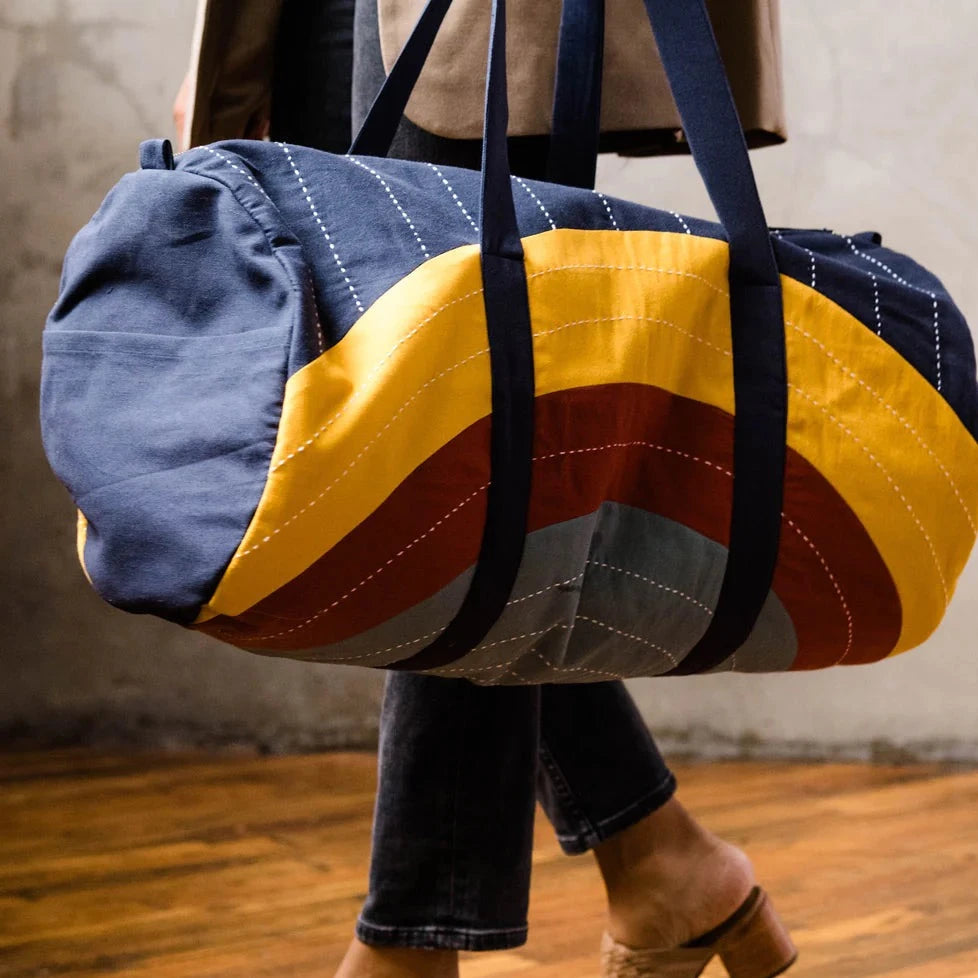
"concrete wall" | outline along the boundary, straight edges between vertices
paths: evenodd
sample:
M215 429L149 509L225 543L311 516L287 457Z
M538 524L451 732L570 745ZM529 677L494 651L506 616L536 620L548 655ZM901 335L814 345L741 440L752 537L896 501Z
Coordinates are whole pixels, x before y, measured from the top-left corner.
M119 739L147 743L248 743L272 749L370 743L374 735L380 678L370 673L251 657L153 621L113 613L90 592L72 556L72 505L47 470L38 441L36 414L40 327L54 297L63 247L120 174L133 166L138 140L169 131L169 105L184 64L192 18L192 1L137 5L125 0L0 0L0 297L0 432L0 523L5 559L0 567L0 740L86 741ZM788 147L756 153L755 163L772 224L882 230L890 244L905 248L941 274L967 314L978 323L978 282L972 272L978 143L974 125L976 72L970 40L978 29L978 7L965 0L947 0L936 19L924 0L855 0L847 4L783 0L792 139ZM668 749L708 753L978 758L978 673L972 660L978 623L978 564L971 564L945 626L927 647L886 665L803 676L718 677L635 682L633 690ZM694 213L710 213L690 161L602 161L599 184L608 192Z

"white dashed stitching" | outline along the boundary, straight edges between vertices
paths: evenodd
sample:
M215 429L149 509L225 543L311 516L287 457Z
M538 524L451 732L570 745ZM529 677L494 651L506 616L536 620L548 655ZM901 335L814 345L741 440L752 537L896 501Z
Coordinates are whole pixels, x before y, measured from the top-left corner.
M549 336L575 326L586 325L595 325L613 322L629 322L650 323L666 326L687 337L727 357L731 357L732 353L689 331L669 320L652 317L625 316L607 317L599 319L586 319L563 324L552 329L533 332L535 337Z
M677 212L673 210L669 210L669 213L679 222L683 229L685 234L689 235L693 234L689 226L683 217Z
M951 475L932 448L926 443L918 431L887 401L871 386L839 358L833 354L826 345L802 327L789 320L786 320L788 326L819 348L826 357L871 395L895 418L900 422L938 466L961 507L967 521L973 532L978 532L978 528L958 488Z
M945 577L933 542L913 508L900 487L887 470L867 446L842 422L823 405L794 384L788 383L789 388L818 408L860 448L880 471L907 509L928 545L941 584L946 608L950 598Z
M451 185L445 177L441 170L433 163L426 164L437 174L466 219L476 233L480 233L480 229L469 213Z
M347 155L344 158L354 165L364 170L373 176L381 185L394 205L397 209L408 226L421 249L426 260L431 257L418 232L415 225L402 206L386 180L373 168L363 163L355 157Z
M321 356L324 352L324 341L322 325L321 324L314 281L311 272L307 272L308 279L315 320L315 327L318 349Z
M575 449L567 449L562 451L534 457L533 462L552 460L556 458L574 455L592 453L620 448L643 447L684 458L688 460L698 462L716 470L732 478L733 472L709 460L675 449L642 440L633 440L633 441L608 443L601 445Z
M488 347L460 361L431 378L408 399L388 422L364 446L345 469L315 497L292 516L287 519L259 542L248 549L237 554L237 558L242 558L255 552L317 503L351 471L366 452L384 435L410 404L420 396L424 390L451 372L469 362L489 353Z
M354 399L362 395L368 384L400 347L417 334L420 330L448 308L481 294L482 289L478 289L452 300L439 308L419 323L409 332L399 339L389 351L371 368L360 387L354 390L346 404L301 444L281 459L271 468L270 473L275 472L310 446L333 424L343 416Z
M526 183L521 177L512 177L516 182L520 184L526 192L537 204L539 208L546 218L549 223L552 230L557 230L557 226L554 222L549 212L539 197Z
M330 604L291 628L275 633L259 636L260 640L268 640L296 632L322 617L351 596L362 587L380 574L427 537L470 502L488 488L488 483L474 491L442 516L425 531L396 553L357 584Z
M578 615L575 620L580 620L588 622L629 640L634 641L654 649L666 656L673 665L678 664L675 654L655 643L636 635L624 631L608 623L598 620L586 615Z
M719 295L729 298L729 293L725 288L719 287L702 276L686 271L652 266L636 265L579 264L571 264L536 270L529 275L530 279L560 271L573 270L607 270L630 271L645 271L676 276L698 281L705 285Z
M816 288L816 260L815 253L809 248L805 247L804 250L808 253L810 260L810 286L814 291Z
M705 612L709 616L713 616L713 611L704 603L678 589L663 584L649 577L600 561L594 561L589 559L586 563L591 566L599 567L617 573L640 580L666 592L670 593L682 598Z
M602 202L612 225L615 230L620 230L619 226L612 211L608 199L600 192L596 190L591 190Z
M843 608L847 626L847 640L844 652L834 665L840 664L848 655L852 648L854 635L854 622L852 613L846 600L840 584L822 554L805 532L782 511L782 518L802 539L809 547L821 564L831 583Z
M329 247L333 258L347 286L357 308L361 315L365 311L349 275L340 258L331 236L327 230L319 214L309 190L305 183L288 147L284 142L277 143L283 151L296 177L303 195L317 224L323 235L325 240Z
M239 559L253 554L320 500L339 482L349 473L359 460L421 394L424 390L456 369L471 361L489 353L489 349L485 348L461 360L432 377L407 400L384 426L359 452L349 465L312 500L296 513L284 521L268 535L248 549L240 551L235 557ZM305 450L320 433L341 415L339 411L313 436L276 464L272 471L282 467L289 460ZM669 321L650 319L646 320L669 326L715 350L729 357L729 351L724 351L718 347L689 333ZM534 335L545 335L573 326L617 320L583 320ZM626 319L631 317L620 317Z
M222 160L234 170L243 175L265 198L270 200L265 190L259 185L250 172L234 163L227 155L209 146L202 146L203 149Z
M904 286L929 297L933 305L933 318L935 341L936 375L936 387L938 392L942 392L942 362L938 299L934 292L911 283L886 264L875 257L860 250L856 245L851 236L836 235L845 240L853 253L876 266L887 273L895 280Z
M878 278L874 273L870 272L869 274L873 284L874 296L874 312L876 323L876 332L877 336L882 337L882 320L879 289Z

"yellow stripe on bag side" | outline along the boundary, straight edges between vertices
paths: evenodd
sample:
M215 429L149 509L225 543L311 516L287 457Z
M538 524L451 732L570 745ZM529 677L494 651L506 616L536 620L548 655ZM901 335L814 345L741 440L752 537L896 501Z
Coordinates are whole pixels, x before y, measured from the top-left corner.
M251 527L201 618L242 612L304 570L371 513L414 468L466 427L490 413L489 368L478 253L468 246L427 261L375 303L341 342L288 380L277 447L266 488ZM919 643L935 626L971 546L978 514L978 447L942 397L890 347L834 303L798 282L784 279L790 385L789 443L830 480L863 522L894 577L905 613L898 651ZM649 384L733 412L726 243L682 233L558 230L525 239L539 394L595 384L630 382Z

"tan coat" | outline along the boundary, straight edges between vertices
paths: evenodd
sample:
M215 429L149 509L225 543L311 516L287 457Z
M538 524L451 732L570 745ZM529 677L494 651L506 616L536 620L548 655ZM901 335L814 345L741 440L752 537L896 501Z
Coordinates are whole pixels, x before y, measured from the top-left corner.
M191 69L192 91L184 139L193 145L242 135L252 120L268 113L276 27L283 0L199 0ZM454 0L406 114L415 123L441 136L473 139L481 135L483 92L490 5L488 0ZM711 14L743 123L753 145L780 141L785 135L777 0L709 0ZM655 48L642 0L608 0L602 114L602 131L661 130L672 133L680 123ZM560 15L560 0L508 0L510 133L517 136L548 132ZM426 0L378 0L382 54L389 69Z

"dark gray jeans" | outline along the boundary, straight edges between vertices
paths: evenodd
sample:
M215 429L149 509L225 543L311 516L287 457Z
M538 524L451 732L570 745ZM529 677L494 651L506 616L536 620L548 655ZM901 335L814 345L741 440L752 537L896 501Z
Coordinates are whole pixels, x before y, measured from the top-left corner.
M379 777L368 894L355 932L368 945L486 950L514 947L525 942L535 798L540 800L566 853L582 853L660 807L675 793L675 783L623 683L529 687L478 687L466 681L390 672L380 719ZM384 78L374 0L350 0L287 0L279 39L272 137L342 153L350 143L350 65L352 60L352 118L359 124ZM443 139L403 122L390 155L448 165L479 167L480 141ZM530 178L542 175L547 149L543 136L510 140L513 172Z

